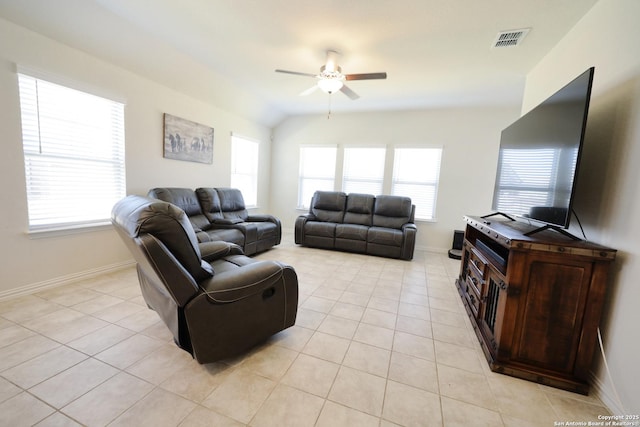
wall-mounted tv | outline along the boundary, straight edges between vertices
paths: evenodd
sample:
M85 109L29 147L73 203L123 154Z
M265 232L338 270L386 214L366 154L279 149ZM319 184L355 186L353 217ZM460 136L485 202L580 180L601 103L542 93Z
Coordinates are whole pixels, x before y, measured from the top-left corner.
M583 73L508 127L502 130L492 209L499 213L538 221L559 229L569 228L574 192L586 125L594 71L593 67Z

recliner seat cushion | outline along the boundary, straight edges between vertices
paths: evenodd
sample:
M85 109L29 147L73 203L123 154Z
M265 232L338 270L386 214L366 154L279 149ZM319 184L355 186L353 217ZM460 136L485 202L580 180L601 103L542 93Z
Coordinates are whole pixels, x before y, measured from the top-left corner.
M232 228L211 228L206 232L212 240L220 240L226 242L233 243L242 246L245 244L245 239L243 234L240 230Z
M324 237L333 239L335 236L336 224L328 222L315 222L311 221L306 223L305 227L305 231L307 236L313 236Z
M400 230L374 226L369 228L368 232L367 241L372 244L375 244L389 246L395 246L400 247L403 242L403 232Z
M342 239L359 240L366 241L369 228L370 227L362 225L354 224L337 224L335 230L335 235L336 239Z
M268 239L277 237L277 233L278 229L277 225L271 222L254 222L256 227L257 239L260 240Z
M367 237L370 226L355 224L336 224L335 244L335 248L351 252L365 253L367 249Z

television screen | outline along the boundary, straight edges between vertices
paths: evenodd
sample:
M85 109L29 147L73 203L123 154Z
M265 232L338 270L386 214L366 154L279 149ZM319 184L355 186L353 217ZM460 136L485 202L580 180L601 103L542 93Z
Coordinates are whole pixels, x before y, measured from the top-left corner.
M532 219L562 228L569 226L573 196L586 123L594 70L593 66L543 102L502 131L492 209L500 213Z

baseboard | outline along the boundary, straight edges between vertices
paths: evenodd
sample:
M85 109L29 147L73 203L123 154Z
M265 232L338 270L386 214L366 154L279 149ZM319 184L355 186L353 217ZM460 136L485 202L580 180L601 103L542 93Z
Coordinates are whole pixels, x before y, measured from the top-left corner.
M625 413L619 402L613 389L604 381L600 378L592 371L590 373L590 380L592 393L601 400L604 405L608 408L611 414L623 414Z
M29 294L56 287L95 277L104 274L118 271L135 265L135 261L132 260L101 267L51 279L0 292L0 301L1 301Z
M445 248L429 246L419 245L415 245L415 250L432 253L437 253L446 255L448 250L451 248Z

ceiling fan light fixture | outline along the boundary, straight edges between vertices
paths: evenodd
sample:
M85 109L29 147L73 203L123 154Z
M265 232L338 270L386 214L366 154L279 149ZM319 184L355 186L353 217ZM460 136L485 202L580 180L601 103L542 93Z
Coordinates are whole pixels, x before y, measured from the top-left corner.
M320 78L317 84L319 88L325 92L330 94L335 92L341 89L344 83L343 79L337 78Z

